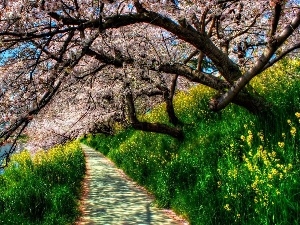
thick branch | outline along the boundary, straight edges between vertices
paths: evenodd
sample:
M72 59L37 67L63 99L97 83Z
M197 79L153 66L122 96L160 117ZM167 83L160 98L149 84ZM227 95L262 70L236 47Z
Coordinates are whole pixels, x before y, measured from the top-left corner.
M129 84L127 84L126 90L125 92L128 109L128 111L130 122L133 128L139 130L150 132L152 132L166 134L178 139L182 139L183 137L183 133L181 129L175 127L171 127L167 125L159 123L155 123L141 122L137 119L132 93L130 89Z
M172 65L168 64L164 64L159 67L160 72L161 71L167 73L176 74L184 77L193 82L201 83L202 84L212 88L216 90L223 90L230 87L229 83L214 76L209 75L199 71L193 69L187 66L179 64L174 64Z
M298 43L296 44L290 48L285 50L285 51L280 54L274 59L268 62L263 69L264 70L265 70L270 67L274 65L275 63L279 61L283 58L288 54L297 49L300 48L300 43Z
M167 111L169 116L169 120L172 124L176 125L180 122L178 118L175 113L173 102L173 100L175 93L177 82L178 76L180 75L175 75L172 80L171 85L170 92L169 90L166 102L167 106Z
M31 39L41 38L54 35L60 33L65 33L74 30L82 31L88 28L93 29L99 28L102 24L102 30L117 28L139 23L148 23L162 28L172 33L193 46L202 51L205 55L211 59L219 71L228 82L232 83L241 76L241 72L238 67L230 58L214 45L207 34L199 32L191 26L182 26L175 21L160 14L155 12L149 11L143 8L137 8L140 13L121 15L116 15L104 18L103 21L99 21L99 19L91 20L90 21L72 18L63 16L56 13L49 13L51 17L61 21L66 25L72 25L65 29L52 31L51 30L44 33L40 33L36 34L36 31L23 33L5 32L0 33L0 36L3 35L18 37L15 39L4 40L7 42L12 41L33 40Z
M278 38L276 38L273 42L269 44L269 46L264 53L258 60L254 67L250 70L243 76L236 81L234 85L230 88L228 92L223 95L218 99L215 100L211 102L210 107L213 110L220 110L226 107L232 100L245 86L253 77L262 72L265 67L275 52L284 42L294 31L299 26L300 22L300 10L299 8L297 15L292 21L289 25L287 25Z
M61 21L63 24L68 25L79 25L88 21L88 20L72 18L73 17L66 17L55 12L49 12L48 15L54 19L58 21Z
M220 73L224 76L226 80L232 83L241 76L241 72L238 67L234 62L229 59L229 57L216 47L207 34L199 32L191 26L182 26L177 23L171 19L161 15L155 12L149 11L143 8L139 8L138 10L140 13L135 14L119 15L108 17L106 17L102 25L103 30L114 28L118 28L138 23L146 23L154 25L163 28L168 31L176 35L181 39L189 43L195 47L200 50L207 56L211 59L218 69ZM89 28L93 29L100 26L98 19L85 22L81 21L78 26L79 21L65 20L65 25L77 25L77 30L83 30Z
M137 130L140 130L148 132L153 132L157 133L166 134L171 136L177 139L183 139L183 133L181 129L175 127L171 127L164 124L156 123L140 122L136 122L138 123L132 123L132 127Z
M282 9L281 1L280 1L278 2L277 2L274 8L274 15L272 20L271 27L270 36L273 37L275 35L277 28L281 13Z
M98 60L106 64L113 65L118 68L122 67L124 62L132 62L132 59L121 57L123 58L119 58L111 56L102 52L97 52L89 48L88 50L87 48L86 54L92 57L94 57Z

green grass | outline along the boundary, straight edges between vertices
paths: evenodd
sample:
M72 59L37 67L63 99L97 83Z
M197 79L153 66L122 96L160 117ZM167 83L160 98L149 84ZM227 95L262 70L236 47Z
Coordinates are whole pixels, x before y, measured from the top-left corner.
M277 65L252 81L252 85L273 105L275 117L270 120L263 117L258 117L239 107L231 105L221 112L215 113L207 110L207 103L213 92L201 86L196 86L189 91L177 94L175 101L175 107L177 115L184 124L183 128L185 137L183 141L176 140L166 135L130 130L124 130L113 136L90 135L82 141L101 151L110 158L131 177L152 192L156 197L156 203L162 207L170 207L188 219L192 225L227 224L260 225L277 225L300 224L300 154L300 67L299 60L289 60ZM167 118L164 112L164 105L159 105L150 113L140 118L149 121L158 121L167 123Z
M21 224L58 225L72 224L79 215L78 206L82 180L85 172L84 156L78 142L73 142L63 146L58 146L51 149L47 152L42 151L38 153L33 157L29 153L25 151L19 154L13 156L9 165L5 170L4 174L0 176L0 224L11 225Z

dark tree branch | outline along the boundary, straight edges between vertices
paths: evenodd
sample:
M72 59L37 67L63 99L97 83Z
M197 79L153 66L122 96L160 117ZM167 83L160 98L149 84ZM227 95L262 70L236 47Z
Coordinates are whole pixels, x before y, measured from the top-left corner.
M245 75L240 78L234 83L229 90L218 99L215 99L211 102L210 107L213 110L220 110L226 107L232 100L246 85L253 77L262 72L265 67L278 48L284 43L287 39L297 28L300 24L300 10L299 8L295 17L290 24L286 26L278 37L271 43L270 43L268 47L263 54L258 60L252 69L245 73Z
M159 123L155 123L141 122L137 119L136 111L135 109L134 102L131 90L130 89L129 84L126 84L125 96L126 98L130 123L134 129L148 132L152 132L170 135L171 136L177 139L181 139L183 138L183 134L182 130L176 127L171 127L167 125Z
M290 48L285 50L285 51L280 54L274 59L268 62L263 69L264 70L265 70L270 67L274 65L274 64L282 59L288 54L297 49L300 48L300 43L298 43L296 44Z
M248 29L243 30L239 32L235 35L227 39L226 41L229 42L238 37L246 33L255 25L256 21L256 20L258 17L258 15L257 15L252 22L247 28Z
M122 27L138 23L148 23L162 28L172 33L193 46L202 51L205 55L211 59L219 71L228 82L232 83L242 75L238 66L225 54L219 49L215 45L205 33L200 33L190 25L184 26L180 25L171 19L154 12L145 10L143 7L143 11L139 9L140 13L135 14L117 15L104 18L103 26L103 30ZM60 33L65 33L74 30L84 30L88 28L94 29L100 25L99 21L98 19L89 21L85 20L78 20L74 18L66 18L53 12L51 16L59 20L63 21L64 25L74 25L72 26L58 31L50 32L50 31L40 34L36 34L36 32L31 32L22 34L11 32L4 32L0 33L0 37L2 35L14 36L18 38L16 39L5 40L10 41L33 40L32 39L45 37ZM141 4L136 1L136 4Z
M99 9L99 30L101 33L103 26L103 15L104 3L99 1L98 0L98 5L100 3Z
M65 25L78 25L88 22L88 20L82 19L78 19L70 17L66 17L63 15L59 15L58 13L54 12L49 12L48 15L52 18L58 21L60 21Z
M186 64L195 56L199 53L199 50L195 49L197 50L195 50L185 59L183 63Z
M202 52L201 51L198 57L197 70L200 71L202 70L202 64L204 57L204 53Z
M157 95L162 96L163 94L164 93L160 90L154 90L144 89L142 90L137 93L136 92L136 97L139 97L144 95L150 97L155 96L159 96Z
M229 2L236 3L234 2L238 2L241 0L218 0L217 3L217 4L221 4Z
M273 37L275 35L277 28L279 20L281 15L282 7L282 3L283 2L279 1L277 2L276 3L274 9L274 15L272 20L271 25L270 37Z
M203 12L201 17L200 24L201 28L200 26L199 30L201 33L205 33L205 29L206 25L205 23L207 14L209 11L208 7L207 6L204 10L204 12Z
M151 24L163 28L168 31L176 35L181 39L189 43L194 46L201 51L212 60L222 75L231 83L241 76L241 72L236 64L228 58L228 56L218 49L210 39L206 33L200 33L191 26L190 25L184 26L180 25L171 19L154 12L139 8L140 13L136 14L118 15L116 16L106 17L103 26L103 30L114 28L117 28L143 22ZM78 25L76 29L83 29L99 27L99 20L93 20L85 22L84 21L80 22L71 20L70 21L66 21L65 25ZM36 38L39 35L35 35ZM136 1L139 5L138 1Z
M193 69L187 66L179 64L172 64L174 65L168 64L164 64L159 67L159 71L171 74L176 74L184 77L193 82L201 83L202 84L212 88L216 90L223 90L230 87L229 83L214 76L209 75L199 71Z
M169 116L169 122L170 122L174 125L178 125L180 121L179 120L175 113L173 102L173 100L175 93L177 82L178 76L180 75L174 75L173 79L172 79L170 91L168 89L168 91L165 96L166 105L167 109L167 112Z
M66 40L65 40L63 45L59 53L59 56L58 61L61 62L64 54L66 52L67 48L72 40L73 36L74 38L75 32L73 29L72 31L70 31Z
M127 58L123 57L120 58L120 57L117 58L109 55L102 52L97 52L89 48L88 50L87 48L86 54L92 57L96 57L95 58L103 63L111 65L113 65L118 68L120 68L122 67L124 62L132 62L132 59Z
M73 76L77 79L83 79L88 76L95 74L103 69L108 65L106 64L105 64L98 66L98 67L91 71L80 76L75 75Z

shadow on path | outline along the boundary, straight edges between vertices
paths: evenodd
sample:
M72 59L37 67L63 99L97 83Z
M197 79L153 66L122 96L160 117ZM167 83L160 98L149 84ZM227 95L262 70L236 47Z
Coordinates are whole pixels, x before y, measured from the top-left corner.
M127 225L131 224L142 225L170 225L189 224L178 218L169 210L161 210L152 206L151 203L154 200L150 196L122 173L119 169L114 166L112 162L107 159L100 153L89 147L82 145L82 147L86 156L87 170L87 175L85 181L85 188L86 192L83 201L83 215L77 225L95 224L104 225Z

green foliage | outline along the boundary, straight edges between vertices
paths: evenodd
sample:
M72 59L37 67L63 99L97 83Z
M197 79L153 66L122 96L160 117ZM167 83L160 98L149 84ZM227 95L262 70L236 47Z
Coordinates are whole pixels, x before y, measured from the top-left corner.
M128 130L112 137L98 136L94 137L90 136L85 140L87 144L91 144L110 157L120 167L134 179L144 186L156 196L157 205L164 207L170 207L184 216L193 224L241 224L246 225L259 224L263 225L280 224L300 224L300 130L300 97L299 60L288 60L263 73L251 83L272 104L274 110L271 122L268 118L257 117L237 106L231 105L221 112L215 113L207 110L207 101L212 91L197 85L188 92L178 93L175 100L175 109L178 116L184 123L183 127L185 139L180 142L165 135ZM167 118L164 112L164 105L159 105L142 119L153 122L166 122Z
M25 151L19 154L14 155L9 165L5 170L4 174L0 176L0 223L9 225L20 224L59 224L63 225L72 223L78 215L78 201L80 193L81 182L85 172L84 157L78 142L74 142L63 146L57 146L47 152L42 151L33 156L29 153Z

